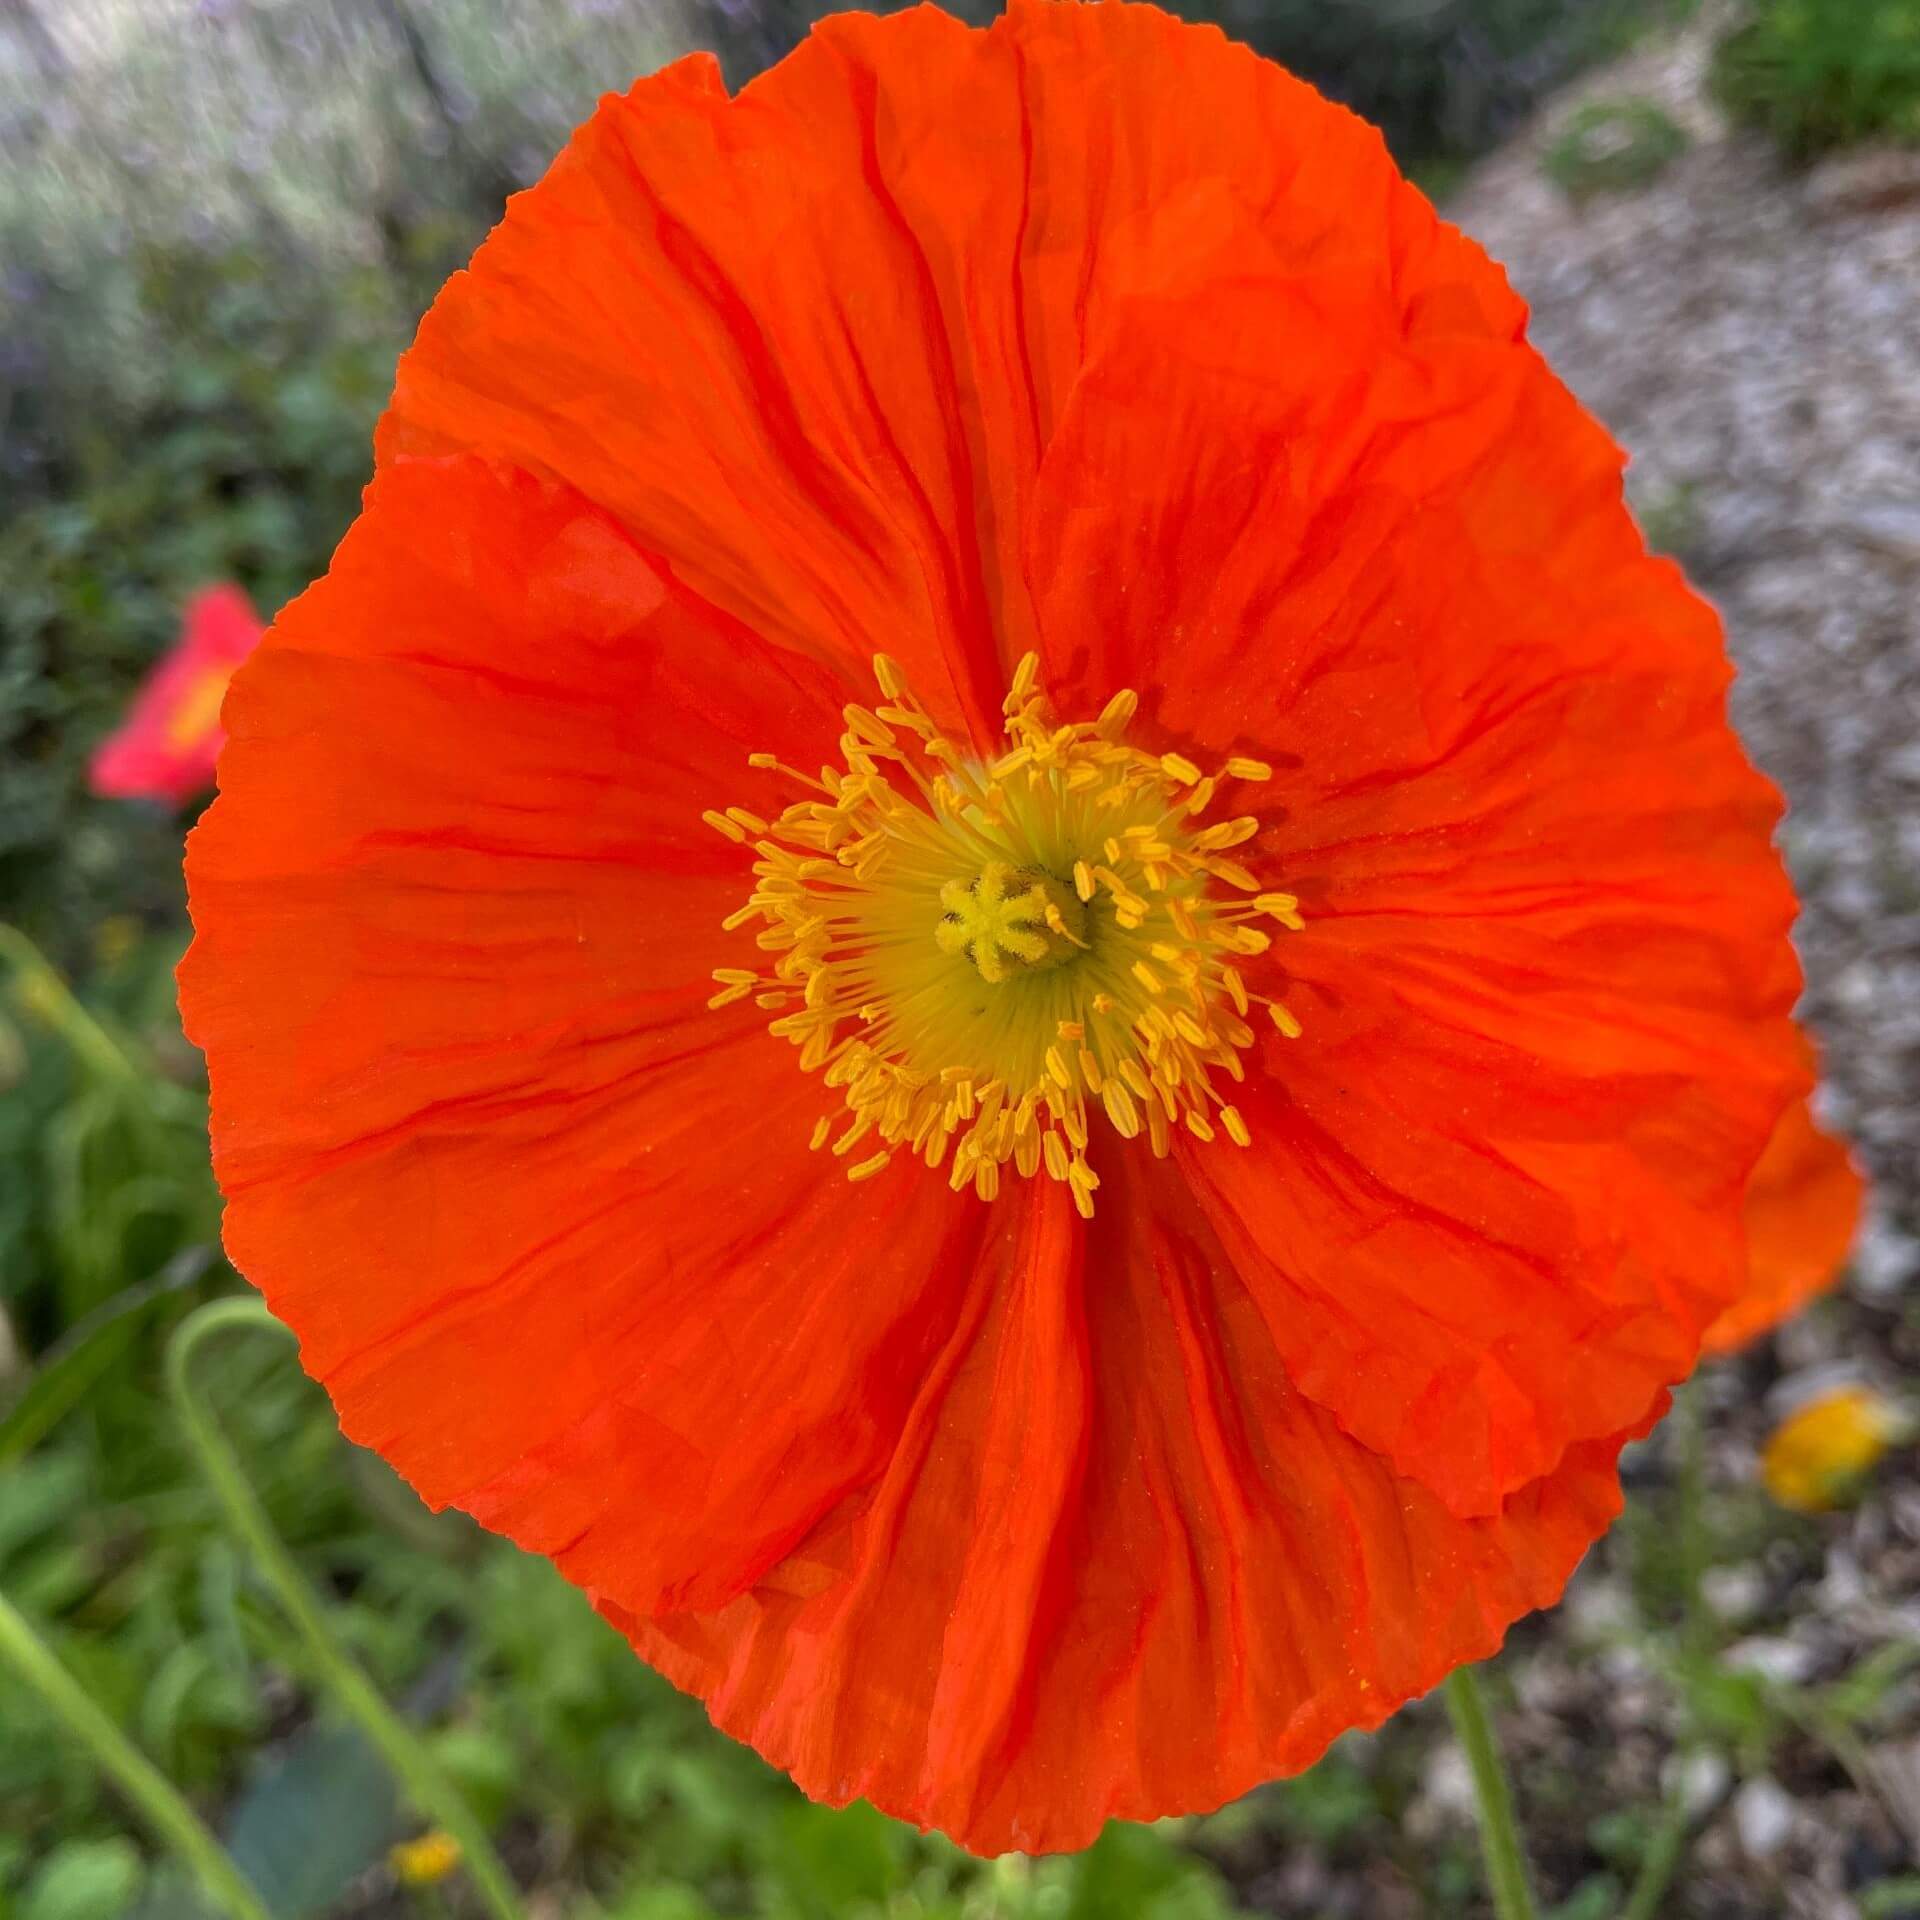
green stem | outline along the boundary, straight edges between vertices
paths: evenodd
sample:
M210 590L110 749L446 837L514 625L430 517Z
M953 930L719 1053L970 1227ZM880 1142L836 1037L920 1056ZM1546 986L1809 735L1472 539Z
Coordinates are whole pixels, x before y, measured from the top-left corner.
M1868 1747L1839 1716L1825 1709L1820 1701L1797 1687L1780 1683L1767 1689L1770 1698L1801 1731L1824 1747L1864 1797L1877 1803L1890 1818L1896 1831L1905 1832L1909 1823L1905 1810L1889 1795Z
M1474 1667L1460 1667L1449 1676L1444 1689L1455 1732L1466 1755L1473 1780L1481 1839L1488 1880L1498 1920L1538 1920L1506 1772Z
M161 1840L175 1852L209 1896L233 1920L269 1920L268 1911L227 1853L175 1788L131 1742L58 1661L22 1615L0 1593L0 1655L87 1750Z
M188 1439L233 1528L306 1645L313 1667L325 1686L367 1734L423 1815L457 1839L467 1868L488 1910L499 1920L525 1920L520 1897L481 1824L413 1729L397 1716L331 1632L321 1602L284 1548L193 1376L193 1362L206 1339L233 1330L289 1332L257 1299L233 1298L202 1306L183 1323L169 1344L166 1363L170 1390Z
M1677 1789L1673 1799L1664 1812L1645 1853L1638 1875L1619 1920L1659 1920L1666 1893L1677 1871L1685 1849L1690 1819L1683 1792Z
M1706 1495L1706 1437L1699 1380L1685 1383L1677 1393L1670 1419L1676 1450L1677 1538L1683 1584L1681 1638L1683 1651L1692 1659L1705 1659L1711 1654L1715 1623L1704 1602L1703 1583L1710 1556L1710 1545Z
M121 1047L76 998L65 981L32 942L15 927L0 922L0 959L8 963L18 978L20 989L43 1020L66 1038L75 1053L105 1079L122 1082L138 1082L139 1072Z

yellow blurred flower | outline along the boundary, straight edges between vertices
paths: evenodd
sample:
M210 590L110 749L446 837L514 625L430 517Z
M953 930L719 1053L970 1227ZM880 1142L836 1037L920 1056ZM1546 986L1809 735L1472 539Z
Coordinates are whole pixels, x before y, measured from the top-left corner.
M57 1029L68 998L60 983L45 963L18 965L12 976L12 1000L17 1009L38 1025Z
M139 917L129 914L115 914L101 921L94 931L94 955L101 965L110 968L127 958L140 944L142 929Z
M1768 1439L1761 1461L1761 1478L1772 1497L1786 1508L1808 1513L1827 1511L1846 1502L1891 1446L1906 1437L1907 1423L1891 1401L1867 1386L1853 1385L1825 1393L1799 1407L1781 1421Z
M389 1858L396 1876L403 1885L416 1888L431 1886L442 1880L458 1866L462 1856L459 1844L450 1834L436 1829L391 1848Z

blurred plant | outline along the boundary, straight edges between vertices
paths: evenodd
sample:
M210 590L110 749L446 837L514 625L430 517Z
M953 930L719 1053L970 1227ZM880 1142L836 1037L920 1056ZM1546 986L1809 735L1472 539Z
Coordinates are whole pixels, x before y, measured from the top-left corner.
M280 1541L196 1377L194 1362L205 1342L225 1332L250 1329L288 1338L288 1330L256 1299L234 1299L204 1305L171 1336L166 1358L168 1384L176 1413L206 1484L213 1490L236 1541L299 1635L302 1661L334 1703L346 1711L422 1810L453 1834L482 1904L500 1920L520 1920L521 1908L514 1884L463 1796L424 1743L398 1717L336 1637L323 1604Z
M84 1006L63 978L23 934L0 923L0 1029L7 1094L0 1115L0 1301L30 1351L101 1307L127 1282L155 1274L186 1246L212 1242L219 1208L207 1165L204 1096L183 1078L198 1072L184 1048L168 1059L168 1043L179 1044L166 969L174 955L170 945L134 953L112 969L94 1007Z
M1748 0L1746 16L1721 42L1714 58L1713 89L1736 117L1763 130L1795 161L1806 162L1835 147L1876 138L1920 143L1920 0Z
M219 1356L220 1405L271 1518L326 1596L327 1624L384 1692L425 1725L418 1737L487 1826L539 1824L543 1883L565 1888L566 1910L664 1917L751 1913L776 1920L1105 1920L1224 1920L1231 1909L1216 1877L1163 1832L1118 1828L1085 1859L988 1866L860 1807L814 1807L746 1751L714 1733L700 1708L645 1668L553 1569L469 1528L436 1521L395 1481L369 1500L319 1394L288 1362L286 1342L235 1342ZM109 1377L30 1458L14 1459L0 1516L0 1587L103 1714L126 1728L183 1791L230 1799L225 1845L277 1920L300 1920L332 1909L397 1838L380 1756L364 1737L329 1722L338 1663L322 1662L262 1594L258 1545L234 1549L217 1504L136 1366ZM0 1856L0 1910L16 1920L8 1883L34 1901L106 1889L97 1920L121 1920L142 1884L150 1911L205 1915L186 1887L130 1850L88 1759L0 1662L0 1827L34 1840ZM233 1301L199 1325L266 1318L254 1302ZM264 1745L265 1757L247 1779L241 1756ZM398 1533L387 1529L403 1502L414 1508Z
M0 893L15 920L69 970L85 960L94 931L113 915L178 916L180 825L168 815L103 802L88 793L88 759L119 721L135 685L177 631L178 608L208 578L239 579L276 606L317 572L352 511L368 465L368 439L413 307L407 296L366 267L318 277L269 255L136 245L128 256L104 256L62 283L33 277L36 238L18 250L19 268L0 288L0 397L10 510L0 520L0 725ZM136 319L119 325L110 316L125 304Z
M1910 1423L1893 1403L1870 1387L1856 1384L1830 1391L1796 1408L1773 1429L1761 1458L1761 1476L1768 1491L1779 1504L1799 1513L1819 1513L1851 1502L1884 1454L1907 1435Z
M1664 485L1640 495L1630 483L1629 494L1649 551L1687 561L1700 549L1705 533L1705 517L1698 484L1690 480Z
M229 584L203 589L187 601L179 639L142 684L123 723L94 751L89 784L100 795L182 804L212 786L218 753L224 740L220 709L234 670L259 641L263 626L244 592Z
M1685 150L1689 139L1679 124L1652 100L1628 99L1589 103L1570 116L1542 156L1542 166L1549 179L1578 204L1599 194L1629 191L1649 185Z
M256 1664L292 1668L285 1629L258 1603L242 1559L223 1534L211 1493L196 1480L155 1386L150 1340L125 1341L124 1300L50 1351L0 1412L0 1462L7 1490L0 1508L0 1587L88 1693L187 1795L228 1787L285 1707L286 1684L256 1686ZM279 1530L324 1554L327 1568L351 1568L382 1551L336 1469L338 1445L294 1370L240 1353L227 1370L246 1444ZM84 1757L63 1740L34 1699L0 1675L0 1831L29 1836L40 1846L112 1835L124 1824ZM412 1671L428 1638L420 1613L396 1607L377 1635L356 1617L351 1638L390 1675ZM148 1308L140 1327L167 1321L198 1289L193 1275ZM84 1377L84 1392L43 1395L74 1372ZM409 1635L403 1662L394 1662L390 1636ZM10 1872L0 1861L0 1893Z
M1534 1920L1536 1909L1527 1862L1516 1819L1506 1765L1489 1716L1475 1666L1459 1666L1448 1675L1444 1685L1450 1718L1474 1784L1475 1808L1489 1887L1498 1920Z
M47 1650L22 1615L0 1594L0 1663L10 1667L41 1700L64 1732L77 1739L160 1837L176 1850L208 1896L233 1920L269 1920L258 1896L167 1778L125 1738L113 1721ZM67 1847L43 1868L31 1896L35 1904L64 1913L100 1913L103 1920L126 1910L138 1880L137 1860L116 1859L119 1870L102 1882L99 1855L112 1847L110 1843L89 1855ZM76 1880L83 1858L89 1868Z

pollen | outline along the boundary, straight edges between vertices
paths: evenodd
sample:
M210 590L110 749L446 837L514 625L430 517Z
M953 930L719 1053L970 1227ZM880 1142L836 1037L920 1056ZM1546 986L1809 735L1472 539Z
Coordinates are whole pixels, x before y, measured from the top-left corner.
M751 997L841 1104L814 1127L810 1145L846 1162L846 1178L871 1181L904 1157L991 1202L1006 1173L1057 1180L1089 1218L1100 1183L1088 1154L1097 1129L1164 1157L1178 1128L1199 1142L1247 1147L1252 1134L1225 1087L1244 1081L1256 1009L1290 1040L1303 1026L1280 998L1249 983L1248 964L1278 975L1269 927L1301 929L1299 903L1228 854L1258 839L1258 818L1204 819L1221 787L1270 779L1266 762L1235 756L1212 774L1179 752L1152 754L1126 740L1139 701L1123 689L1089 722L1056 719L1030 654L1020 662L1004 705L1006 749L982 759L940 731L889 656L875 659L880 701L845 708L839 766L810 776L759 753L750 763L786 776L802 793L772 822L736 805L702 815L717 833L754 852L752 891L726 928L752 927L763 964L716 969L714 1008Z

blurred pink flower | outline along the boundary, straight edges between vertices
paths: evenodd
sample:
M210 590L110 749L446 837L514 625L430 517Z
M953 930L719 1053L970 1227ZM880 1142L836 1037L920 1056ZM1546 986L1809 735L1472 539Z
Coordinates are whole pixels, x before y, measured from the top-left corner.
M185 608L180 638L142 683L122 724L97 747L90 765L90 786L100 796L157 799L180 805L212 784L217 756L225 737L220 725L221 704L234 668L251 652L265 628L247 596L239 587L224 583L195 593Z

